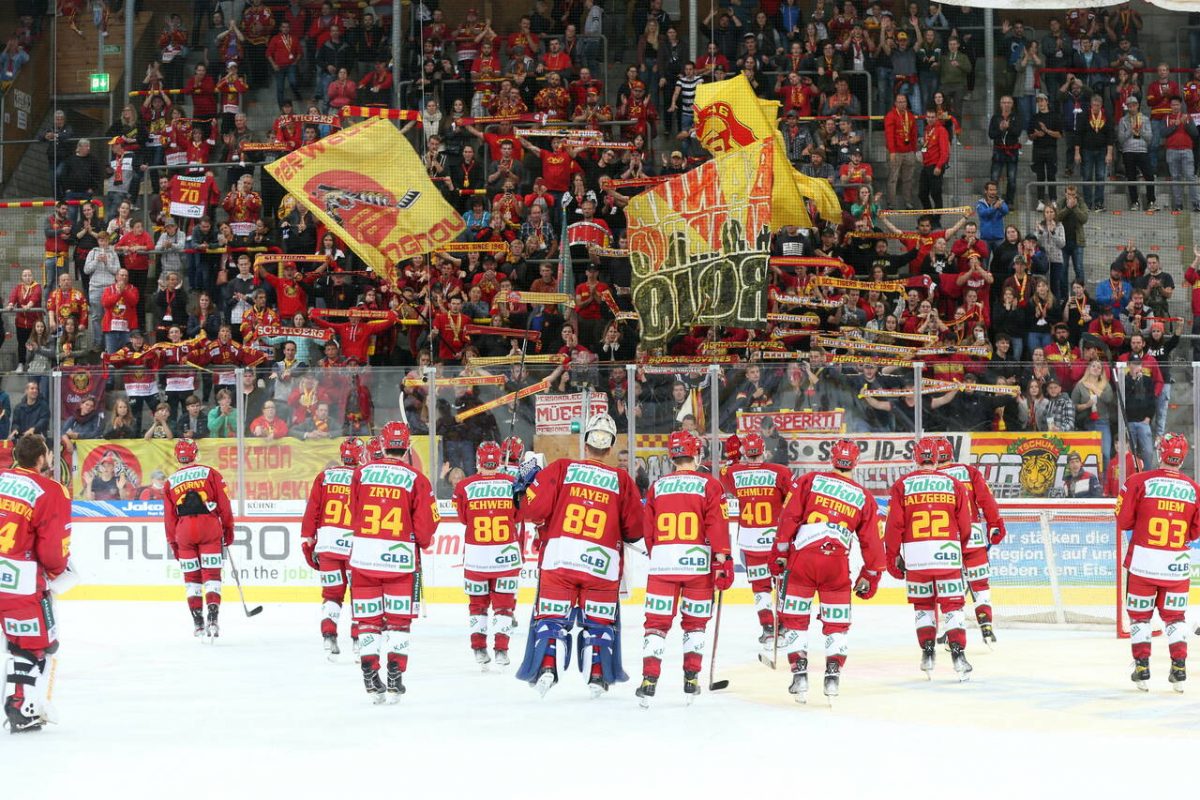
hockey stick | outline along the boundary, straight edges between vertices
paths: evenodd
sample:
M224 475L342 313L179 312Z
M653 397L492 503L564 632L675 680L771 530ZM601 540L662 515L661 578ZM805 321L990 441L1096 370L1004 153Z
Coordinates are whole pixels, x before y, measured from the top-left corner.
M785 571L781 579L772 578L772 586L774 594L772 611L773 617L773 628L772 651L769 657L764 653L758 654L759 661L773 670L777 669L778 657L778 645L780 625L780 607L782 599L786 592L789 571Z
M715 668L715 661L719 640L719 634L723 602L723 591L717 590L716 611L714 625L713 647L710 659L709 686L709 691L717 691L722 690L728 687L730 682L726 679L720 680L714 680Z
M240 576L232 557L231 552L228 546L223 545L223 550L225 558L229 561L230 566L244 611L247 617L253 617L261 613L263 609L262 605L257 606L252 609L247 606L242 585L240 580Z

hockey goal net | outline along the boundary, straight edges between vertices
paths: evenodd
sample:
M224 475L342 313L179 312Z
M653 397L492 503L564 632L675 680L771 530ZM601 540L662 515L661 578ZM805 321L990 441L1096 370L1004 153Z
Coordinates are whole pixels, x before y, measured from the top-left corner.
M991 591L994 616L998 626L1053 625L1082 628L1107 628L1127 636L1127 622L1123 614L1123 572L1120 567L1124 554L1124 540L1116 530L1113 500L1059 502L1039 500L1007 500L999 503L1008 533L1007 539L990 550Z

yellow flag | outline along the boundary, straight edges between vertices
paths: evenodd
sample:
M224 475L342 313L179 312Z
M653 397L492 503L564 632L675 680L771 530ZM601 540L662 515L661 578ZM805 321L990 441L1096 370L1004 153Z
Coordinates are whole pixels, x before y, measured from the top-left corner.
M395 263L439 248L454 240L465 228L464 222L431 182L417 153L388 119L372 118L307 145L266 166L266 170L307 209L368 264L372 270L395 283Z
M841 205L829 182L803 175L793 168L787 158L785 142L777 126L779 102L759 99L746 78L740 74L723 82L703 84L697 88L695 104L697 135L701 144L713 154L739 149L760 140L770 138L775 140L773 167L775 174L772 203L772 226L777 229L786 225L811 226L812 222L803 198L812 198L823 219L834 222L841 222Z

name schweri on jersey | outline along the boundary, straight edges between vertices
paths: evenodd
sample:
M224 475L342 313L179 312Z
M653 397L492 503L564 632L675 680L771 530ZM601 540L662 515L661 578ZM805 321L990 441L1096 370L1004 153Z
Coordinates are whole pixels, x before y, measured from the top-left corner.
M692 475L671 475L660 478L655 484L655 492L658 496L682 494L704 496L706 487L706 480L700 476Z
M1197 499L1195 487L1187 481L1166 477L1153 477L1146 481L1144 489L1144 497L1166 499L1195 503Z
M563 480L564 484L576 483L612 492L619 492L619 481L616 472L586 464L573 463L569 465Z
M369 465L362 468L360 475L360 484L374 485L411 490L414 485L416 474L408 468L398 464L381 464L379 465Z

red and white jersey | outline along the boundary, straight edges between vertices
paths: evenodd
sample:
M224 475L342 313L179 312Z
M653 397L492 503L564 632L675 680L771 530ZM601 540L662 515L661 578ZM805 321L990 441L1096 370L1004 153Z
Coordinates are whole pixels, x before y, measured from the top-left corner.
M852 538L857 537L865 565L871 570L883 571L884 557L878 508L875 498L850 477L834 472L814 472L797 479L783 512L776 542L789 542L795 551L814 548L827 550L832 547L841 547L848 556Z
M311 486L302 523L301 535L303 539L315 542L314 552L322 558L330 558L335 561L346 561L350 557L353 533L351 525L350 488L355 468L343 466L327 467L316 476Z
M417 571L419 563L419 550L428 547L432 541L440 517L429 481L423 474L394 458L386 457L381 460L357 468L352 479L350 491L351 525L353 540L349 564L355 569L386 576Z
M731 464L725 471L722 480L726 490L736 498L739 504L739 530L737 542L740 551L765 553L773 550L777 529L781 521L784 504L794 484L793 476L785 467L772 463L743 463Z
M1134 575L1160 581L1180 581L1190 578L1189 543L1200 537L1200 504L1197 499L1198 484L1174 468L1160 468L1130 476L1117 500L1116 513L1119 531L1132 530L1132 539L1123 565Z
M903 555L906 571L957 571L963 569L962 548L969 538L971 531L971 503L963 484L952 477L930 468L920 468L896 481L891 488L885 534L885 550L890 564L897 555Z
M477 474L462 480L455 487L453 499L459 518L464 526L464 569L469 572L516 575L521 564L521 548L518 533L517 511L513 499L514 479L503 471L490 475Z
M204 464L191 464L181 468L168 477L163 489L164 519L167 540L173 545L176 540L175 529L181 517L203 515L216 517L220 522L222 531L231 531L234 523L226 482L220 472Z
M685 469L657 479L648 490L645 501L645 542L650 556L649 575L658 577L690 578L711 572L711 557L716 554L730 555L728 515L724 490L719 481L708 474Z
M46 590L46 576L55 577L66 568L70 550L71 526L71 505L69 496L62 485L33 471L21 468L0 469L0 605L19 596L40 595Z
M609 581L617 581L621 574L622 555L620 549L622 541L633 542L643 538L643 520L640 493L632 477L624 470L593 460L558 459L540 472L527 490L522 506L523 520L542 527L541 568Z
M988 545L988 530L1002 526L1002 522L999 508L992 492L981 471L976 467L960 463L950 463L938 467L938 471L949 475L962 484L966 490L971 504L972 534L963 549L970 551L986 549Z

